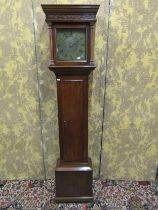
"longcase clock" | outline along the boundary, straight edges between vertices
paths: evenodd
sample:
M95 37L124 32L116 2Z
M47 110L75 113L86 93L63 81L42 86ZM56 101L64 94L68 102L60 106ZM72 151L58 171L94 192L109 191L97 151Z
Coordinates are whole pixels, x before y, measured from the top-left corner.
M56 194L56 202L76 202L93 201L92 185L92 175L93 173L91 160L88 156L88 76L91 71L95 69L94 54L94 27L96 20L96 14L100 5L41 5L46 15L46 21L49 27L50 33L50 40L51 56L49 69L55 73L57 82L58 111L59 129L60 159L58 158L55 172Z

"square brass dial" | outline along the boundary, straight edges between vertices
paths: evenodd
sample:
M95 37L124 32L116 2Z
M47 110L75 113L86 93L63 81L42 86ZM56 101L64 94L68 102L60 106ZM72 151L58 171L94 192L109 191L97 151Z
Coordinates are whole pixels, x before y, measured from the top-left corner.
M56 32L57 47L56 45L57 53L57 59L58 61L79 60L86 60L86 29L84 28L57 28L56 30L57 34Z

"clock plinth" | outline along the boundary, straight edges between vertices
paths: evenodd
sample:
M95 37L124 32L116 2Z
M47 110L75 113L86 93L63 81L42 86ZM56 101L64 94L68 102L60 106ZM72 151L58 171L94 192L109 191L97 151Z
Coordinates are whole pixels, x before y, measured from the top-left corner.
M93 172L91 159L88 156L88 76L91 71L95 69L95 64L93 56L94 38L94 27L96 20L96 14L100 5L41 5L46 15L46 22L48 23L50 32L51 54L49 69L55 73L57 84L58 109L59 131L60 157L57 162L55 172L56 194L55 202L88 202L93 200L92 185Z
M89 202L93 200L92 185L92 165L90 157L87 163L83 163L75 162L77 163L68 162L64 162L59 159L57 163L57 166L55 172L56 192L56 199L55 197L56 202Z

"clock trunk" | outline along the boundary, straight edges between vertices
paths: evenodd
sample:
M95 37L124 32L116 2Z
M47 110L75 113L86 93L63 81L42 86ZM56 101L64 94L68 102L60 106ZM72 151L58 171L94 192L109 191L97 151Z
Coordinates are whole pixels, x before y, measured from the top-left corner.
M59 119L60 146L60 155L61 159L65 161L86 162L88 161L88 120L88 112L87 114L88 106L87 95L88 89L87 76L63 76L57 78L58 101Z

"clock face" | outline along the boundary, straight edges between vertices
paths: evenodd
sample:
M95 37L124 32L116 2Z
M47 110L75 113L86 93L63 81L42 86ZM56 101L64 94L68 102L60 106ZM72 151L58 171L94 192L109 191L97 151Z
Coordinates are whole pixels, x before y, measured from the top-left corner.
M57 60L65 61L72 60L86 60L86 29L74 28L58 28L57 31Z

